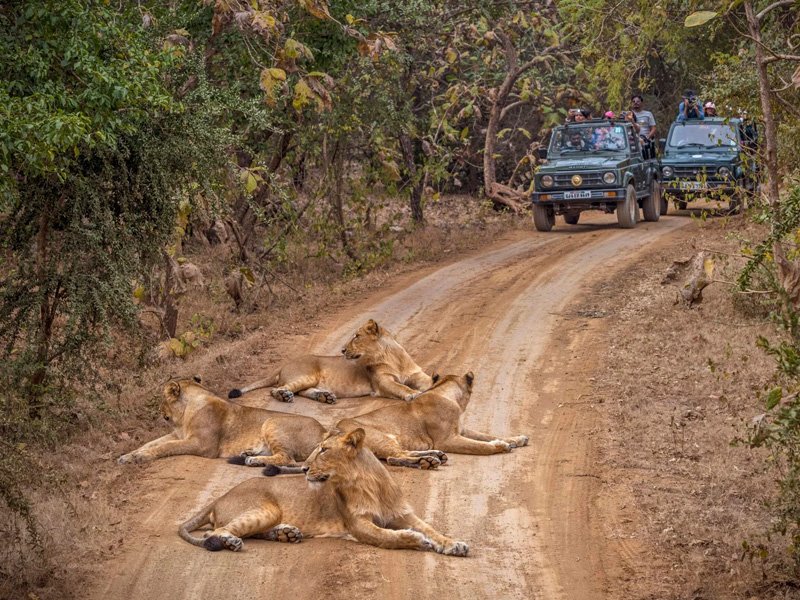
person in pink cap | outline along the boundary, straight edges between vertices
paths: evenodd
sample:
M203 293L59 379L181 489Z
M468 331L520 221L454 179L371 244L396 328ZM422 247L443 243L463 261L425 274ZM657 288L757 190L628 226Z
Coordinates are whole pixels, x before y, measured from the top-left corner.
M707 101L703 107L705 116L710 117L716 117L717 115L715 104L711 101Z

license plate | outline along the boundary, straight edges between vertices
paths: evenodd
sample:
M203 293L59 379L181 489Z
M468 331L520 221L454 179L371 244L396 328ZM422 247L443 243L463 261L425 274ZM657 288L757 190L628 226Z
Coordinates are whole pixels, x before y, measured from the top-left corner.
M702 182L696 181L681 181L679 185L680 185L680 189L687 190L696 190L704 188Z
M573 192L564 192L564 200L579 199L591 199L591 191L575 191Z

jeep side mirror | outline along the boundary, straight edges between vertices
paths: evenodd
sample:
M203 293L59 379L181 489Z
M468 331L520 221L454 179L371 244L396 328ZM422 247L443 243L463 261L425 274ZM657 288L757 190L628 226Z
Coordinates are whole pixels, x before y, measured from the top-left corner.
M539 147L537 150L538 159L543 160L547 158L547 148L545 147Z

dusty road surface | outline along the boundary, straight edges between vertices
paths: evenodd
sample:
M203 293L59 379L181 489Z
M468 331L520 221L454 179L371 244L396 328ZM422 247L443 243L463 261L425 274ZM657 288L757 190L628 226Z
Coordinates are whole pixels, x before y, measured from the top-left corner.
M521 231L483 251L440 268L409 276L319 322L319 329L293 340L292 352L336 353L357 326L370 317L389 328L424 368L442 373L476 372L476 386L465 418L468 427L501 435L529 434L531 445L508 454L483 457L451 454L448 464L431 473L391 467L419 516L453 537L471 545L467 559L410 551L391 551L340 540L313 539L294 545L248 539L242 552L211 553L183 542L176 534L178 524L203 505L241 480L260 474L257 470L194 457L173 457L142 467L131 467L131 477L138 477L136 498L130 498L130 528L122 551L105 565L86 595L95 599L298 598L380 598L419 600L425 598L490 598L586 600L609 597L609 582L635 570L636 541L615 536L615 520L630 517L599 506L590 432L598 423L576 418L569 405L582 401L598 354L592 348L594 322L576 325L562 314L593 283L642 253L657 251L657 245L689 220L667 215L659 223L641 223L633 230L619 230L610 216L597 216L576 227L562 226L548 234ZM389 402L381 399L344 399L329 407L300 397L292 404L279 404L261 389L243 398L251 404L312 415L327 425ZM255 355L231 365L231 386L263 377L266 368L284 357Z

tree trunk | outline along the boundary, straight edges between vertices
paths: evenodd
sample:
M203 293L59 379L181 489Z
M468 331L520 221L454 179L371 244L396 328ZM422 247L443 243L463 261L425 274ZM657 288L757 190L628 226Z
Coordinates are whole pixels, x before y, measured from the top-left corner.
M765 128L765 164L768 180L768 202L772 207L776 207L779 201L777 149L777 130L771 104L771 96L768 72L768 65L765 61L765 54L762 44L760 22L754 10L751 0L746 0L744 4L750 36L753 38L758 79L759 93Z
M415 144L406 133L401 133L398 137L404 161L408 181L411 187L410 200L410 205L413 221L419 225L424 221L424 217L422 203L422 194L424 187L424 183L423 179L419 174L416 163L416 157L419 153L415 151Z

